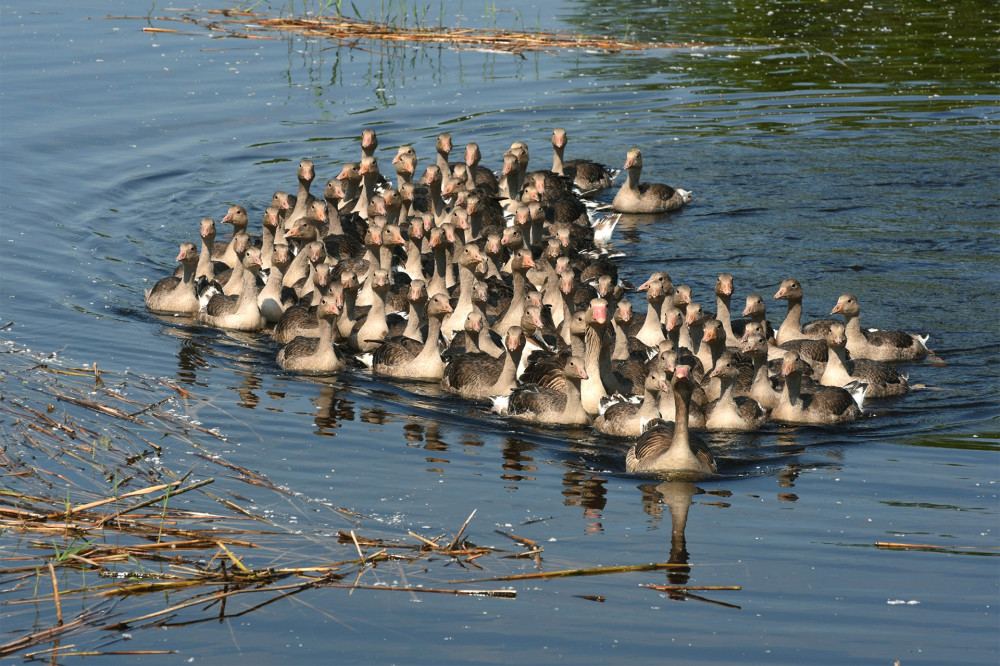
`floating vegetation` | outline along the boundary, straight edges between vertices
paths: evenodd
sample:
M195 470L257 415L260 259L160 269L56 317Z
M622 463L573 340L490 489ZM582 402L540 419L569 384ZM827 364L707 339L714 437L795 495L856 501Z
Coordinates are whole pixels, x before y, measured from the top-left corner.
M476 514L474 510L453 534L386 533L390 528L359 513L282 488L261 472L230 463L221 452L233 444L224 435L203 426L195 417L210 401L164 379L70 365L55 354L38 354L7 342L0 350L0 462L5 480L0 495L0 601L5 617L0 656L43 657L167 654L171 651L116 651L109 648L135 630L200 623L245 615L274 602L323 588L517 599L517 590L494 582L656 571L677 565L647 564L543 572L543 548L534 540L495 530L513 543L511 550L474 544L465 535ZM276 522L274 509L283 505L296 512L325 511L330 521L345 527L320 534L300 531ZM455 581L451 564L485 576ZM734 587L671 589L671 599L694 598L689 591ZM383 582L379 569L401 578L404 584ZM538 569L531 573L504 573L527 566ZM575 595L582 599L604 601L604 595Z
M702 43L657 43L632 41L627 37L595 36L537 30L451 28L426 25L426 10L414 17L415 26L398 17L383 16L366 19L346 17L338 13L334 16L282 16L236 8L222 10L176 10L176 16L111 16L107 18L189 23L213 31L220 37L252 39L280 39L285 34L292 33L335 40L353 48L361 48L359 43L365 41L383 43L433 45L453 49L467 49L514 53L575 49L606 52L634 51L649 49L706 46ZM159 33L181 33L181 30L148 25L142 30Z

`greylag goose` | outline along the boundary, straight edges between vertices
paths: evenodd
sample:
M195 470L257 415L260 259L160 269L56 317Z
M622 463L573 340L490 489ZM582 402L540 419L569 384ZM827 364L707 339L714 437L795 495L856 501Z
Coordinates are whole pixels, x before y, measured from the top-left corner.
M627 173L626 180L614 198L612 205L615 211L625 213L662 213L672 211L680 208L691 200L690 192L659 183L649 183L639 182L643 164L640 149L629 150L624 167Z
M745 307L742 313L742 317L749 317L750 322L743 323L743 330L738 332L745 340L747 331L746 324L752 322L758 323L762 328L764 337L769 340L774 340L775 336L775 332L772 326L766 319L766 306L763 297L758 294L751 294L746 297Z
M632 396L626 397L616 393L601 402L600 414L594 421L595 430L616 437L636 437L642 434L648 424L654 420L660 418L658 403L661 393L669 390L667 375L666 371L660 368L653 368L648 374L644 383L644 396Z
M802 373L806 365L793 350L784 355L782 362L782 375L784 379L784 387L779 401L771 413L772 419L783 423L796 424L832 425L856 420L862 413L860 406L863 402L867 385L861 382L854 382L847 388L828 386L819 386L811 393L801 392Z
M341 313L342 293L332 292L320 300L317 310L319 338L296 337L278 352L277 363L285 370L307 374L322 375L336 373L345 368L344 361L340 358L333 343L334 319Z
M233 269L241 263L240 257L235 247L235 241L238 235L246 232L249 222L248 217L244 206L234 205L229 207L226 215L222 218L221 223L233 224L233 234L231 240L226 246L223 252L217 255L213 254L213 258L224 263Z
M571 179L576 187L585 195L598 192L611 186L613 180L617 173L609 169L604 165L590 160L582 159L564 161L564 152L568 141L565 128L555 128L551 140L553 147L553 165L551 170L556 174L565 176Z
M899 330L863 329L860 323L860 306L856 297L851 294L845 294L840 297L830 314L840 314L844 316L848 350L855 359L862 358L883 361L911 361L920 359L927 355L928 350L925 344L928 336L919 336Z
M663 304L665 299L673 296L674 289L671 279L665 272L660 271L652 274L648 280L637 288L638 291L645 291L648 305L647 314L641 329L636 333L635 337L644 344L651 347L658 345L665 337L661 321Z
M837 323L832 326L827 338L829 349L829 358L819 383L826 386L842 386L856 380L869 384L866 398L881 398L904 394L909 390L908 379L892 363L862 358L850 359L846 348L847 338L844 325Z
M199 299L196 292L195 281L196 268L199 262L199 254L197 248L193 243L185 242L180 245L180 249L175 261L180 262L183 270L181 277L171 276L163 278L156 282L152 289L146 291L144 301L147 308L154 312L166 314L192 314L197 313L200 307Z
M446 293L437 293L429 300L426 311L428 326L424 344L419 353L414 354L405 346L389 342L384 343L372 352L371 367L375 374L403 379L437 382L442 379L444 371L444 362L441 357L439 342L442 319L452 310Z
M352 350L362 352L368 352L380 348L388 333L388 326L386 318L386 297L391 285L388 272L383 269L378 269L367 279L371 281L373 298L370 309L364 319L355 325L348 339L348 343Z
M768 362L768 341L761 333L752 333L742 342L741 351L752 359L754 375L747 396L753 399L765 409L772 409L777 406L781 396L780 391L776 390L769 375Z
M671 384L675 405L675 420L673 424L662 421L654 421L629 450L626 455L626 471L631 472L653 472L713 474L717 472L717 464L707 445L689 432L688 411L694 384L689 375L690 367L681 364L675 368Z
M534 384L526 384L514 390L509 396L497 396L492 399L495 411L517 420L541 423L552 425L589 425L592 419L580 402L581 380L586 379L588 374L584 367L583 360L578 357L570 356L563 369L564 387L562 391Z
M256 248L250 248L244 255L242 263L244 270L242 280L242 289L239 295L230 295L216 294L209 300L204 309L199 312L199 320L204 323L221 328L244 331L261 331L266 325L266 320L261 313L257 301L257 277L261 267L260 251Z
M804 326L801 324L803 292L801 284L796 279L786 279L781 284L773 299L786 299L788 306L787 313L776 334L776 341L779 345L790 340L803 338L824 340L830 325L837 320L831 319L821 319L810 322Z
M732 353L726 352L718 361L710 375L721 380L721 391L718 399L706 406L707 414L705 428L711 430L757 430L767 419L768 414L761 405L750 397L734 395L734 386L740 375L740 369Z
M525 343L525 336L519 326L511 326L503 336L506 353L501 358L495 358L483 353L468 353L452 359L445 368L441 383L445 389L469 399L480 399L500 395L506 395L516 387L516 375ZM479 316L474 311L468 317Z
M261 313L270 324L276 324L292 301L290 288L284 287L282 283L282 277L293 259L290 249L286 244L278 244L272 248L271 261L271 268L267 282L258 294L258 303Z

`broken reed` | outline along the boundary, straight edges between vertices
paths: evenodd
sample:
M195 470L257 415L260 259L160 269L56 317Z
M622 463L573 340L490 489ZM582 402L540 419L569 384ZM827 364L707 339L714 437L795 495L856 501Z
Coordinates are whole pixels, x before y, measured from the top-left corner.
M427 25L421 21L412 27L385 19L354 19L341 16L280 16L233 8L221 10L206 10L204 14L186 9L173 16L109 16L114 19L152 20L193 24L217 33L222 37L250 39L280 39L272 33L292 33L338 41L347 46L357 49L359 41L398 44L432 45L455 49L471 49L519 54L530 51L549 51L563 49L584 49L594 51L613 52L706 45L699 43L656 43L638 42L628 39L628 27L625 38L542 31L491 29L453 28ZM180 30L146 25L142 31L161 33L181 33Z

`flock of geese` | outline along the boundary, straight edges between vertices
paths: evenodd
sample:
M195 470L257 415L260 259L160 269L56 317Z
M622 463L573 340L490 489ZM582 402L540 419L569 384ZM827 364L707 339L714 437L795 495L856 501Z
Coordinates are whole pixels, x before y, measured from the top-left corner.
M246 209L232 205L221 221L234 227L231 241L217 242L215 220L201 220L201 246L182 242L176 260L181 266L146 292L145 303L152 312L193 316L201 323L226 329L269 333L281 346L276 362L290 373L327 374L365 366L378 376L439 383L445 390L471 400L491 401L493 411L518 420L557 425L590 426L610 436L633 439L625 460L627 471L709 474L718 471L712 452L693 430L754 430L766 423L835 425L858 419L865 398L896 396L910 389L897 364L926 356L926 339L905 332L862 327L857 297L843 294L829 314L844 317L802 323L803 286L792 278L783 281L773 298L787 301L787 315L776 330L767 322L763 296L749 294L740 318L731 317L734 278L726 272L717 276L714 314L695 301L688 285L675 285L665 272L655 272L638 289L621 279L607 244L621 213L666 213L690 202L690 193L664 184L641 182L642 156L638 148L627 151L624 181L610 206L597 206L591 195L612 186L617 172L590 160L565 161L566 131L554 130L552 169L528 171L528 146L517 141L505 152L499 174L482 165L478 144L468 143L462 161L449 161L453 141L447 132L436 138L436 158L416 181L418 158L412 145L401 146L392 160L397 178L395 187L379 172L376 132L364 130L360 161L346 164L318 198L310 193L316 170L309 159L299 163L297 194L278 190L263 214L261 234L251 237ZM645 295L646 313L641 317L625 295L634 290Z

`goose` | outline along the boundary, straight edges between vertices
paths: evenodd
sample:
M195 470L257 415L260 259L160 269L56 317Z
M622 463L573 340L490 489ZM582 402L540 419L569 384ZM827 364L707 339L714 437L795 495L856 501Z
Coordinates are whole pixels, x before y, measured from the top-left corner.
M213 252L213 258L224 263L232 268L237 267L241 262L238 252L236 251L235 242L238 235L246 232L249 222L248 217L244 206L234 205L229 207L226 214L221 220L222 223L233 224L233 234L230 242L222 253L217 255Z
M854 358L884 361L913 361L927 356L928 350L925 344L929 336L919 336L899 330L863 329L860 323L860 304L853 294L845 294L840 297L830 314L842 314L845 320L846 345L848 350Z
M242 289L240 295L230 295L216 294L209 300L204 309L199 312L199 321L220 328L244 331L261 331L268 323L261 313L257 301L257 276L261 268L261 260L259 248L250 248L244 255L242 263L244 270L242 280Z
M500 395L506 395L516 387L516 374L525 346L525 337L520 326L510 326L504 336L505 355L495 358L484 353L468 353L452 359L445 368L441 384L448 391L469 399L479 399ZM479 315L474 312L467 317L473 318Z
M644 472L716 474L717 464L708 446L689 432L688 411L694 384L690 377L690 367L680 364L675 368L671 384L675 405L675 420L672 424L661 420L654 421L629 450L626 455L626 471L631 472Z
M180 249L175 261L180 262L183 269L182 277L170 276L160 279L151 289L146 291L144 301L147 308L154 312L165 314L193 314L199 311L200 305L195 286L195 275L197 266L199 262L199 253L194 243L186 242L180 245Z
M591 194L610 187L614 178L618 172L609 169L604 165L587 159L576 159L564 162L564 153L568 140L565 128L555 128L551 140L553 148L553 165L551 170L555 173L570 178L581 193L586 194Z
M567 360L563 369L564 387L562 391L534 384L526 384L516 389L508 396L499 396L491 398L494 410L512 419L554 425L575 426L585 426L591 424L591 418L581 403L581 381L588 377L582 358L571 356Z
M438 382L443 378L444 366L439 347L442 318L452 311L447 294L439 293L431 297L426 308L426 317L428 321L428 328L423 346L419 353L413 354L403 345L387 342L379 346L372 352L370 361L372 370L377 375L431 382Z
M277 363L285 370L307 374L320 375L332 374L344 369L345 363L339 356L333 343L334 319L341 313L342 293L330 293L322 298L317 308L319 338L305 337L296 337L278 352Z
M773 409L779 402L781 395L780 391L776 390L769 375L768 364L768 341L761 333L751 333L744 340L741 347L741 351L753 360L753 377L747 396L753 399L765 409Z
M784 379L784 385L779 402L772 411L771 418L779 422L789 424L802 424L831 425L853 421L862 415L861 407L867 386L864 382L852 382L848 388L829 386L819 386L811 393L801 392L802 373L806 365L793 350L784 355L782 362L782 375Z
M638 287L637 291L645 291L648 305L647 314L641 329L636 333L635 337L644 344L651 347L658 345L665 337L661 323L663 303L666 298L673 296L674 287L670 278L665 272L659 271L653 273L648 280Z
M819 382L825 386L842 386L856 380L869 384L866 398L882 398L904 394L909 391L908 378L889 362L861 358L857 359L848 358L847 339L844 324L834 323L827 337L829 348L829 358Z
M661 393L669 390L667 375L666 371L660 368L653 368L648 374L643 385L644 395L627 397L617 394L601 402L599 415L594 420L594 428L602 433L616 437L636 437L642 434L648 424L659 417L658 401Z
M298 336L314 337L318 336L317 322L314 311L314 305L318 305L320 298L326 294L328 290L332 288L330 272L325 269L325 265L321 265L324 269L311 271L308 278L312 281L312 290L307 294L308 298L300 298L296 304L286 307L271 331L271 336L274 341L282 344L286 344ZM282 287L283 291L290 288Z
M628 151L624 167L627 173L626 180L615 196L611 206L615 211L623 213L663 213L679 209L692 199L688 191L659 183L644 183L639 181L643 164L640 150L636 148Z
M798 280L792 279L786 279L780 285L774 297L775 300L786 299L788 304L788 309L785 317L775 335L776 341L779 345L790 340L804 338L823 340L829 329L829 325L837 320L829 319L822 319L813 321L803 326L801 322L803 290Z
M743 331L735 330L745 341L747 328L747 324L753 322L760 324L764 337L769 340L775 339L775 332L772 326L766 319L766 306L763 297L758 294L751 294L746 297L745 307L742 313L742 317L749 317L749 322L743 322L742 327Z
M391 285L388 272L383 269L378 269L367 279L371 281L373 298L366 317L355 325L349 336L347 341L351 349L357 352L370 352L381 347L388 333L388 326L386 318L386 297Z
M706 406L707 416L705 426L707 430L756 430L768 419L768 412L752 398L734 395L734 386L740 375L740 369L732 353L727 351L718 361L710 375L721 380L721 390L719 398Z
M291 263L293 258L289 247L285 244L278 244L272 248L271 263L271 269L267 283L258 294L258 303L261 313L270 324L275 324L280 320L281 316L294 299L292 290L283 286L282 279L285 271Z

